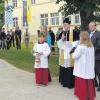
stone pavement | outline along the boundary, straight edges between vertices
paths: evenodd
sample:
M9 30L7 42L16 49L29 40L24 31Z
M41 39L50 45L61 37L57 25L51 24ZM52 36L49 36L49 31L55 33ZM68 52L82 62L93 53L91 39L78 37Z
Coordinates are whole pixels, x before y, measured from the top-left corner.
M36 86L34 80L34 76L33 74L16 68L3 60L0 59L0 100L77 100L73 94L73 90L70 90L66 88L61 87L59 83L58 84L57 79L53 79L53 82L49 84L49 86L48 87L44 87ZM98 92L97 97L95 100L100 100L100 92L99 94Z

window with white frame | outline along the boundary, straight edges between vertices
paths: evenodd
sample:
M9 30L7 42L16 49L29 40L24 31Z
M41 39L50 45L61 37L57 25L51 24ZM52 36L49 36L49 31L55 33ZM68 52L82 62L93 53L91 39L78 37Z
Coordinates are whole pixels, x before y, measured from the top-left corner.
M36 0L31 0L32 2L32 4L36 4Z
M75 24L79 24L80 22L80 16L81 15L77 14L75 16Z
M50 14L51 18L51 25L59 25L59 13L52 13Z
M48 14L42 14L40 15L41 19L41 25L43 26L44 25L48 25Z
M17 27L18 25L18 17L14 17L13 20L13 27Z
M17 0L12 0L12 3L14 8L17 7Z

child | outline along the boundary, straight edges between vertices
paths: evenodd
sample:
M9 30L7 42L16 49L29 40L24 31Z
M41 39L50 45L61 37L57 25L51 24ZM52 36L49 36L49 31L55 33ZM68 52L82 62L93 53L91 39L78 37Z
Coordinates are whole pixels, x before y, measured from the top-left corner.
M41 33L38 38L38 43L35 44L33 49L33 53L35 57L35 62L36 76L36 84L39 85L43 85L47 86L48 84L48 55L50 54L50 50L49 45L45 42L43 41L45 41L45 37L44 34Z
M49 32L48 31L47 26L41 26L41 34L42 32L45 36L45 41L49 46L51 49L51 37ZM49 82L52 82L51 76L49 68L48 69L48 78ZM48 57L48 61L50 58L50 54Z
M72 46L71 42L67 41L66 40L66 36L64 32L62 32L62 34L61 39L57 42L59 50L59 60L60 70L59 77L59 81L63 86L64 88L65 86L69 88L73 88L74 83L74 79L73 72L71 69L69 73L70 65L70 54L69 53L72 48Z
M94 53L94 48L91 41L89 37L89 35L87 31L82 31L80 35L80 43L77 47L74 53L73 52L73 57L75 61L74 66L74 73L73 73L75 76L75 94L79 99L80 100L94 100L96 95L95 92L95 84L94 77L95 79L94 64L94 60L95 62L94 58L95 54Z

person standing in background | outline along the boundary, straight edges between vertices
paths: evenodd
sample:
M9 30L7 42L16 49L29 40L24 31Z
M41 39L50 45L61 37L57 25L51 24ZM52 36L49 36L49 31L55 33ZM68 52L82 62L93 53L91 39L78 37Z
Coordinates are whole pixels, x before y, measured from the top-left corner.
M74 35L73 33L75 39L73 40L75 41L79 40L80 31L78 27L76 25L73 31Z
M58 30L56 34L56 41L60 40L59 39L59 36L63 29L64 28L59 27L61 28L58 28Z
M15 31L15 35L16 45L17 50L21 49L21 37L22 33L20 29L19 28L18 26Z
M6 37L5 28L3 28L1 32L1 47L2 49L6 49Z
M99 31L95 28L97 27L96 22L90 22L89 25L90 37L92 42L95 49L95 66L96 80L96 86L98 86L97 91L99 91L100 93L100 31ZM98 76L98 80L97 82L97 78Z
M41 34L42 32L45 36L45 42L47 42L47 43L51 49L51 37L47 29L47 26L42 26L41 29ZM51 82L52 81L50 71L48 68L48 75L49 73L48 78L49 82ZM49 61L50 56L49 54L48 59Z
M15 46L15 33L11 28L10 32L11 36L11 46L12 48L12 44L14 48Z
M51 37L51 49L53 53L55 50L53 46L54 46L55 42L55 35L52 29L50 28L52 27L49 27L49 31L48 31Z
M27 27L25 34L24 35L24 39L25 45L27 49L29 48L30 36L30 32L29 34L28 29Z
M11 45L11 38L10 31L8 31L6 37L7 50L9 50L11 46L10 43Z

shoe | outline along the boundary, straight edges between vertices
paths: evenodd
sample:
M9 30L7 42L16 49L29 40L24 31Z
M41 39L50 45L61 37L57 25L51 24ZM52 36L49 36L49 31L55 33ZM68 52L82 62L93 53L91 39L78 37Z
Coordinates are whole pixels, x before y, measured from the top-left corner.
M95 82L95 87L98 87L98 83L96 79Z
M43 86L40 84L35 84L38 86Z
M98 88L97 86L97 91L100 92L100 85Z
M67 85L63 85L63 87L67 87Z
M95 87L98 87L98 84L96 82Z
M46 84L41 85L44 87L49 86Z

